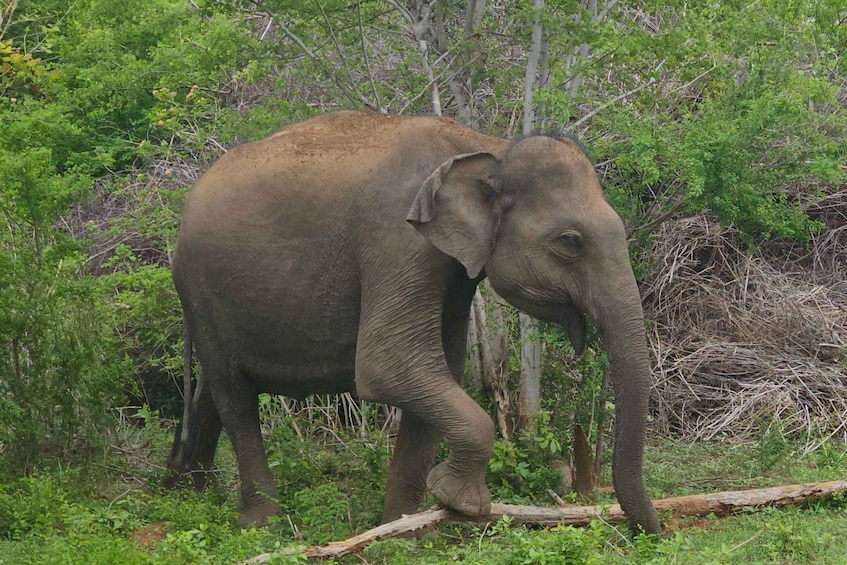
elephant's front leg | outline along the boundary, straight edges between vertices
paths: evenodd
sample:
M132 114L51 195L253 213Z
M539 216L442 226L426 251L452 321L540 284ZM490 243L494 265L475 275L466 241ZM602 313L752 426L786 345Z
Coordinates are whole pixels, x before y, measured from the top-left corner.
M495 431L493 422L486 412L456 383L447 366L441 346L440 326L436 324L426 326L437 333L433 336L393 334L388 336L379 332L377 324L360 332L356 377L359 396L366 400L384 402L403 408L404 419L409 413L444 436L450 448L448 458L428 472L426 485L435 498L446 505L468 515L478 516L490 513L490 495L485 482L485 475L492 451ZM417 476L423 469L410 471L405 480L397 477L412 464L407 459L401 459L399 466L391 472L388 503L397 504L390 489L399 482L412 489L412 495L420 488ZM434 436L429 437L427 445L435 443ZM438 349L428 349L425 344L434 344Z
M437 401L442 408L428 402L423 404L423 410L438 412L436 425L442 429L450 449L447 459L434 467L429 473L427 479L427 488L434 497L444 504L464 514L471 516L482 516L490 513L490 494L485 481L486 472L492 453L495 434L494 424L488 414L451 379L449 389L441 399Z

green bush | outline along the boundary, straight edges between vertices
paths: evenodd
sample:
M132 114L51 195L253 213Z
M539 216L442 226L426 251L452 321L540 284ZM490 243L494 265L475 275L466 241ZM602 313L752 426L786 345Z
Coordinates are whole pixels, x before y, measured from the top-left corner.
M87 177L71 172L62 175L57 169L52 152L47 147L14 152L0 147L0 169L3 222L0 240L0 362L0 445L9 456L3 459L8 464L31 463L40 449L63 453L74 447L78 438L94 439L108 422L106 412L116 390L121 390L124 380L121 360L112 357L113 335L108 331L110 313L95 282L80 275L84 265L81 244L55 227L55 222L86 185Z
M542 412L539 416L536 429L532 433L526 432L511 440L499 438L495 442L492 456L489 462L487 479L494 498L499 500L536 501L548 499L547 488L560 492L563 478L561 467L552 464L554 459L562 458L563 450L560 433L550 427L550 413Z
M92 0L69 9L63 2L21 2L7 12L0 41L0 275L0 446L4 463L22 470L46 453L66 455L73 449L98 443L110 422L109 409L126 402L128 389L170 415L178 412L175 382L181 363L179 310L164 258L172 245L184 191L152 184L141 186L136 177L119 172L146 165L144 160L175 156L170 146L195 150L204 146L215 126L223 93L216 87L249 66L255 78L263 72L255 63L260 45L248 29L249 21L220 14L205 18L195 6L174 0L117 4L104 0ZM120 202L127 208L116 217L107 209L83 228L71 209L92 196L96 177L106 201ZM89 236L101 245L94 263L85 255ZM23 46L7 38L28 37ZM92 266L104 277L93 278Z
M123 360L127 375L125 389L136 403L149 405L169 418L180 418L183 403L178 393L181 387L183 366L182 347L182 316L169 268L142 263L127 246L119 246L106 266L114 272L98 277L96 281L112 313L111 328L116 338L110 354Z

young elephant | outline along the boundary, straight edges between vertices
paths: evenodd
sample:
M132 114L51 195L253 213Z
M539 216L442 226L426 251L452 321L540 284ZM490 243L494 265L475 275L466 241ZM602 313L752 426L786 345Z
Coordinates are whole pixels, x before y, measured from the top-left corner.
M427 488L440 502L473 517L490 511L490 497L484 481L495 433L491 418L461 389L469 312L476 285L487 275L494 289L514 306L540 319L563 325L578 350L584 343L584 315L599 323L610 362L616 400L616 425L613 470L616 493L633 526L657 533L661 527L642 483L642 454L650 381L650 368L639 293L630 265L623 223L605 200L590 162L573 141L536 135L513 143L476 132L449 119L341 111L287 126L264 140L240 146L224 156L197 182L186 203L173 260L173 276L203 373L196 392L187 395L186 421L176 437L168 467L177 472L210 469L222 424L234 446L241 480L242 524L261 525L280 510L260 431L256 394L264 392L302 398L310 394L355 391L361 399L402 407L402 419L386 487L384 522L416 511ZM449 457L433 467L440 439L448 441Z

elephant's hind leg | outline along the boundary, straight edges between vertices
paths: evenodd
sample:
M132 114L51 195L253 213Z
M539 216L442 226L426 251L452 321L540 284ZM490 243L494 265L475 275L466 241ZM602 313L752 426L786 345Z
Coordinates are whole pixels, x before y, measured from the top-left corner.
M398 519L404 514L410 514L417 511L423 499L426 488L426 478L436 458L440 441L442 436L436 429L416 416L412 412L404 411L401 417L400 428L388 473L384 510L382 516L383 523Z
M184 400L192 405L188 411L188 432L186 438L178 429L168 462L168 467L175 474L166 482L166 486L175 486L186 473L190 474L195 490L200 493L207 487L212 477L211 472L222 426L221 420L211 394L210 388L201 370L200 377L197 382L193 396Z
M255 387L244 376L233 371L234 375L220 375L216 378L209 378L215 403L218 409L223 426L235 450L241 486L241 495L242 507L239 522L242 527L261 527L267 525L269 517L281 514L281 509L278 503L278 493L273 476L269 468L261 433L258 406L258 397Z
M212 477L212 468L217 447L222 428L221 420L213 400L210 388L203 378L202 370L194 399L196 423L198 427L198 436L194 456L194 460L191 465L191 471L195 490L200 493L207 487Z

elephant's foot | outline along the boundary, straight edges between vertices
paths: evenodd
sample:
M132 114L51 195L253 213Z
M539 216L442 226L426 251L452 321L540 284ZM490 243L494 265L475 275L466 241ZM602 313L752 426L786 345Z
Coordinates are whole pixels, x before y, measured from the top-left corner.
M213 472L204 470L196 470L191 472L195 492L199 493L204 492L207 487L215 484L215 476Z
M484 480L484 475L458 475L451 471L446 460L430 470L427 480L427 488L434 497L445 505L469 516L482 516L490 514L491 505L490 494Z
M415 495L410 497L403 496L401 500L392 500L387 494L385 505L380 523L382 524L390 522L400 518L404 515L409 515L417 512L423 499L423 492L422 490L419 497L416 492Z
M202 492L208 487L214 483L215 479L214 474L210 471L198 470L183 472L171 472L167 478L163 481L162 486L167 489L193 488L198 493Z
M250 507L243 510L239 519L239 526L245 528L261 528L267 526L270 518L274 516L282 515L281 507L274 501L268 499L263 502L251 505Z

